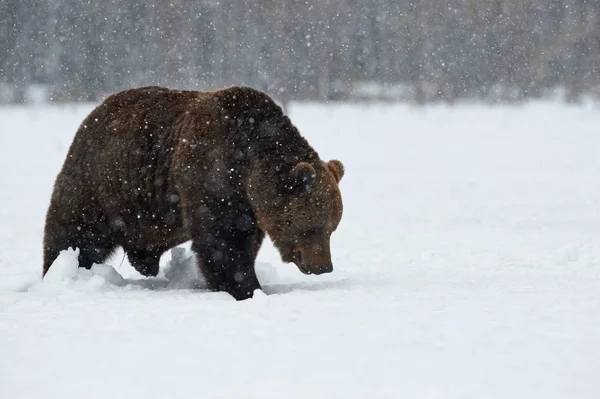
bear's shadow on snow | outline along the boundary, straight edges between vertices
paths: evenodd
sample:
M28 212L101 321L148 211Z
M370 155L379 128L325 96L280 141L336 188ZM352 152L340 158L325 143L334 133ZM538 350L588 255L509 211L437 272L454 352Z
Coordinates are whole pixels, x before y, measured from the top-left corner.
M306 282L304 281L300 282L286 283L264 284L262 285L263 291L266 295L277 295L290 293L296 291L321 291L348 287L352 285L352 281L349 279L340 279L342 280L314 282Z
M333 289L346 288L352 286L352 280L348 279L340 279L342 280L309 282L305 281L284 283L262 283L262 292L267 295L280 295L300 291L323 291ZM175 284L171 281L166 279L157 277L158 278L124 279L124 285L155 291L186 290L198 291L199 293L206 292L211 292L207 287L205 282L200 279L194 279Z
M157 291L178 290L183 290L187 289L192 290L203 290L208 291L206 283L201 280L191 280L184 283L173 284L173 282L164 278L157 277L155 278L149 278L146 277L138 279L124 279L124 286L137 287L149 290Z
M268 283L262 284L262 291L267 295L278 295L290 293L296 291L320 291L332 289L349 287L353 283L348 279L341 279L343 280L316 282L309 282L273 283ZM184 285L174 285L168 280L160 278L144 278L142 279L124 279L124 285L138 287L144 289L155 291L186 290L190 290L202 292L211 292L202 280L189 281Z

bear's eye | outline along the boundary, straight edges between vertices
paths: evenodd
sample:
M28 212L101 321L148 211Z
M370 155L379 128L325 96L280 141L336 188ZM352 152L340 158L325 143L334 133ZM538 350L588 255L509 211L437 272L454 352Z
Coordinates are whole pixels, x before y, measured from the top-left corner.
M290 220L286 220L286 224L287 226L291 226L292 225L292 221Z
M311 234L320 235L324 233L324 229L320 227L315 227L310 230L310 232Z

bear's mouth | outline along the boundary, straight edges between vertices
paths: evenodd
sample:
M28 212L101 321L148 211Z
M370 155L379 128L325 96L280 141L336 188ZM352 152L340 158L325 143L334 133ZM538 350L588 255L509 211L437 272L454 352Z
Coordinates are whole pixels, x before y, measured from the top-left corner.
M294 262L298 268L303 274L307 275L312 274L311 271L306 268L303 263L303 260L301 251L297 251L296 254Z

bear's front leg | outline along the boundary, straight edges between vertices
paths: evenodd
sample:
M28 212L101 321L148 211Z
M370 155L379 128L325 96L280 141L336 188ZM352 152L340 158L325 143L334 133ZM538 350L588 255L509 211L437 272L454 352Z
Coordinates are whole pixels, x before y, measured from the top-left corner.
M257 229L254 217L249 209L245 211L240 211L240 207L229 207L222 209L202 212L202 217L194 221L192 248L197 255L198 267L206 280L209 288L216 291L224 291L229 293L237 300L244 300L252 297L255 290L261 288L254 269L255 234Z

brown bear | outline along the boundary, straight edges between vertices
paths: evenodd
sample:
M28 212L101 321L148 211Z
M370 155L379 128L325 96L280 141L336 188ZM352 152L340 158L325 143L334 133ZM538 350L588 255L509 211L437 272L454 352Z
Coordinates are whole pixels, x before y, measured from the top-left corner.
M56 181L47 214L44 236L44 276L62 249L79 248L79 266L88 268L107 259L118 245L123 248L132 266L145 276L156 276L159 269L159 258L168 249L190 240L198 261L198 267L211 290L229 292L237 300L250 298L260 286L254 270L255 259L266 232L285 262L294 262L305 275L332 272L330 237L342 218L342 199L338 185L344 173L343 164L336 160L324 162L274 101L266 94L251 88L237 86L210 92L174 90L152 86L127 90L109 96L87 116L78 129Z

